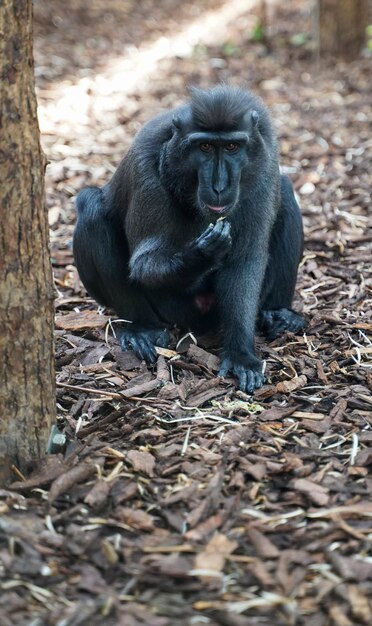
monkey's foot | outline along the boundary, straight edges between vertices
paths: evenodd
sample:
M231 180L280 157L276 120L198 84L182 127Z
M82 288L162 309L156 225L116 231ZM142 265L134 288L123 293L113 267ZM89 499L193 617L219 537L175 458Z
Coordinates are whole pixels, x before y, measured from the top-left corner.
M270 341L276 338L281 332L288 331L296 334L303 330L305 326L305 321L302 316L289 309L282 308L275 310L265 310L261 311L258 322L259 328L267 338Z
M139 358L143 359L152 364L156 362L157 356L155 346L164 347L168 346L170 339L169 332L165 329L145 329L131 326L132 327L121 328L117 330L117 335L123 351L129 350L133 350Z
M239 380L239 389L246 393L251 394L255 391L254 390L259 388L265 383L265 377L263 373L263 363L255 357L253 362L249 366L239 363L239 361L233 358L225 357L222 362L219 372L219 375L223 377L230 371Z

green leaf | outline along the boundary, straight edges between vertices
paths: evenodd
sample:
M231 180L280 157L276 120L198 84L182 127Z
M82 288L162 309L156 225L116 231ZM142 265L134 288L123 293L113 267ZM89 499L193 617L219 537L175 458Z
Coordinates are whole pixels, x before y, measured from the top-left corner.
M237 52L237 48L235 44L231 42L227 42L223 47L223 52L225 56L232 56Z
M252 31L251 40L255 42L260 42L264 40L265 34L263 26L259 22L256 26Z
M290 43L294 46L298 47L303 45L305 44L307 40L307 36L306 33L297 33L290 38Z

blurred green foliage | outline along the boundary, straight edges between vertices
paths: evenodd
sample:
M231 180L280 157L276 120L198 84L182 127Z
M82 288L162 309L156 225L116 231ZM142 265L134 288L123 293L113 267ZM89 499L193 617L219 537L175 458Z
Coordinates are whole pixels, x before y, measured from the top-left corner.
M372 24L371 24L366 27L367 40L367 46L368 50L372 50Z
M308 40L308 35L305 33L301 32L294 35L290 38L290 44L296 47L303 46Z
M233 56L236 54L237 50L237 46L232 42L226 42L223 47L223 54L228 57Z
M262 23L258 23L252 31L251 40L255 42L260 42L264 40L265 36L265 32Z

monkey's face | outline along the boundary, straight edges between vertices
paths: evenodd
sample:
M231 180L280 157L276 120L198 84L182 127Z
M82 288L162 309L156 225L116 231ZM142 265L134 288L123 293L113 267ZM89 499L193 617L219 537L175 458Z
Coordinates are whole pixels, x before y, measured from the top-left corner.
M195 201L198 208L209 218L214 215L218 216L229 215L233 211L239 200L241 172L248 162L247 149L247 136L243 133L231 133L230 136L217 137L210 133L195 133L192 138L191 159L197 171L197 178L198 182Z

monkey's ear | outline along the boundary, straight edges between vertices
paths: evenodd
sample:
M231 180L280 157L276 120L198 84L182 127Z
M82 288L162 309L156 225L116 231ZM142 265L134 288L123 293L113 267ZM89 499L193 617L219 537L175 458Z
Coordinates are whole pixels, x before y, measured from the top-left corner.
M244 122L245 128L249 131L247 132L252 131L257 128L259 120L259 115L257 111L253 109L246 112L244 116Z
M174 126L177 130L182 131L182 124L181 120L179 116L174 115L172 119L172 120Z
M257 126L259 119L259 115L257 111L256 110L252 110L250 114L250 116L253 129L254 128Z

